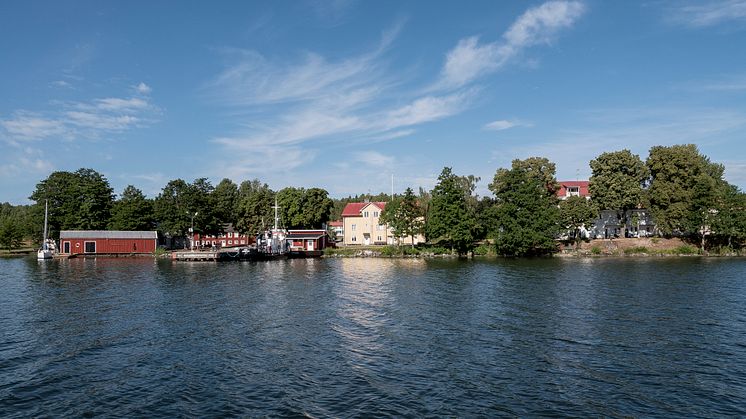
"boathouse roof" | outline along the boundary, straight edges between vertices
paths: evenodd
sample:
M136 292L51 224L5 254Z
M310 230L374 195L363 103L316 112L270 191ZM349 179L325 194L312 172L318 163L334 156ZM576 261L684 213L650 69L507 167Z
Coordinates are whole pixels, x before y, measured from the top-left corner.
M157 231L121 231L99 230L66 230L60 232L60 238L63 239L157 239Z

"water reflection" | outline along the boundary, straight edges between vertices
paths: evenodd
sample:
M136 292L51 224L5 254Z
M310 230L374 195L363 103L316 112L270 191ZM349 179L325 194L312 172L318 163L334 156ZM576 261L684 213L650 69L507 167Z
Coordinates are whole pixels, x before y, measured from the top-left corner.
M745 262L739 259L653 259L507 260L485 261L349 259L230 263L177 263L147 259L79 259L40 264L31 259L0 261L0 416L69 416L118 414L124 416L482 416L745 416L742 397L746 390L746 303Z

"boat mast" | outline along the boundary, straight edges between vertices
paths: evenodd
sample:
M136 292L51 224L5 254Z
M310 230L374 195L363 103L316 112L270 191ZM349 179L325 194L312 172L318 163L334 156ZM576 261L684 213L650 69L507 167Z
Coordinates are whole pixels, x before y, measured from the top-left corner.
M273 230L277 231L279 222L278 211L279 207L277 202L277 198L275 198L275 205L273 206L275 214L274 215L274 225Z
M48 224L48 200L45 200L45 213L44 224L43 241L42 248L46 250L47 248L47 244Z

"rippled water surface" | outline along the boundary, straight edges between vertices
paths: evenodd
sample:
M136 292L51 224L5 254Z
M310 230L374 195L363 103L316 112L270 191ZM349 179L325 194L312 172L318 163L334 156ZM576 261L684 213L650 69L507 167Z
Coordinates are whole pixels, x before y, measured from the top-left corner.
M364 259L299 260L252 263L176 263L146 259L97 259L38 262L32 259L0 259L0 417L57 416L316 416L651 416L702 417L746 415L746 259L665 258L562 260L443 261Z

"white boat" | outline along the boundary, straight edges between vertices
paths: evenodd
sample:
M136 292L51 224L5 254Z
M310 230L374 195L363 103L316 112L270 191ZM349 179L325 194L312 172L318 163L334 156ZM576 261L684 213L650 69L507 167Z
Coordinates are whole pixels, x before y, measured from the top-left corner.
M37 255L37 260L52 259L54 255L54 245L52 241L51 245L47 237L48 229L48 203L49 202L45 201L45 208L44 231L44 235L42 244L42 248L38 250Z

